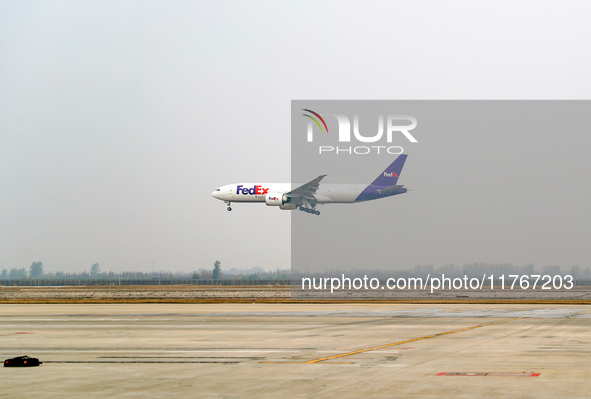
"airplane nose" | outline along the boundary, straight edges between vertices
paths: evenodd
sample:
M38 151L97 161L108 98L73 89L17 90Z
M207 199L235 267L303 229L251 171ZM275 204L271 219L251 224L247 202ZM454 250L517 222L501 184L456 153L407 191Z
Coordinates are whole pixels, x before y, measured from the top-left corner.
M220 197L220 191L218 190L215 191L211 193L213 194L211 194L214 198L219 199Z

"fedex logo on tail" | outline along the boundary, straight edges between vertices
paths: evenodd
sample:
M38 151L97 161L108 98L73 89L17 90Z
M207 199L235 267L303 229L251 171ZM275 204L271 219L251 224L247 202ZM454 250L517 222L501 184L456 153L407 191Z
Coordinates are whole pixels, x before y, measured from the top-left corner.
M242 185L238 185L237 187L236 194L251 195L264 195L268 193L269 189L270 188L264 188L260 185L256 185L253 187L249 188L245 187Z
M385 172L384 172L383 176L386 177L399 177L399 174L395 172L389 172L391 173Z

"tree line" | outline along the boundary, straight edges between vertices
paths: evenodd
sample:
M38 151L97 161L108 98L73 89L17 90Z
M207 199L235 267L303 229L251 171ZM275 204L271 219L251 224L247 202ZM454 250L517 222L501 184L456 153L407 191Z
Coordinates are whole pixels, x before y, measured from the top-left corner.
M247 274L242 274L235 270L231 273L222 272L221 262L216 260L212 268L189 272L153 271L148 272L142 271L102 272L99 263L94 263L87 271L70 273L61 271L53 272L46 272L41 261L33 262L28 269L22 268L3 269L0 273L0 280L45 279L113 279L119 278L128 279L193 279L216 280L222 279L275 280L284 280L292 278L292 273L288 270L265 271L261 269ZM432 265L418 265L411 269L395 270L382 269L374 270L361 269L347 272L360 275L371 273L376 277L424 277L430 274L437 273L452 277L464 275L471 277L481 276L485 273L506 274L536 274L563 275L569 274L576 278L591 279L591 270L588 266L584 268L576 265L567 268L563 268L554 265L535 268L533 264L522 266L516 266L509 264L474 263L461 266L450 264L436 267ZM319 275L329 275L342 272L337 270L326 270L322 272L315 272Z
M245 274L231 274L222 272L221 261L216 260L212 269L201 269L197 271L187 272L155 271L146 272L144 271L102 272L99 263L94 263L88 270L80 272L65 272L61 271L53 272L46 272L41 261L32 262L28 270L25 268L19 268L3 269L0 273L0 280L46 279L48 280L57 279L71 280L82 279L115 279L119 278L124 279L200 279L213 280L228 279L269 280L290 279L290 274L288 270L265 271L261 269L255 273Z

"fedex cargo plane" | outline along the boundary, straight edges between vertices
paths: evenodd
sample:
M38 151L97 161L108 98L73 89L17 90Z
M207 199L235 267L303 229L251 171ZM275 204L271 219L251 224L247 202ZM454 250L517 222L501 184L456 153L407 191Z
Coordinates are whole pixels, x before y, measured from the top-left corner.
M317 204L344 203L355 203L378 199L406 193L407 189L397 183L399 177L407 157L404 153L395 160L370 184L320 184L325 175L321 175L314 179L293 189L291 183L241 183L226 185L215 190L212 194L214 198L224 201L228 206L227 210L231 211L231 202L264 203L269 206L277 206L281 209L286 210L298 209L318 216L320 212L315 208Z

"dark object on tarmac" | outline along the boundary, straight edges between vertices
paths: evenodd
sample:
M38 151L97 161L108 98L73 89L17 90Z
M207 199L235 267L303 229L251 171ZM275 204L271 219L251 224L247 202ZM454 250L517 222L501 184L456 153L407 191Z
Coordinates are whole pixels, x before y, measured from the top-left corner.
M33 367L38 366L43 363L41 362L36 358L32 358L28 356L19 356L21 357L17 357L10 359L8 359L4 361L4 367Z

